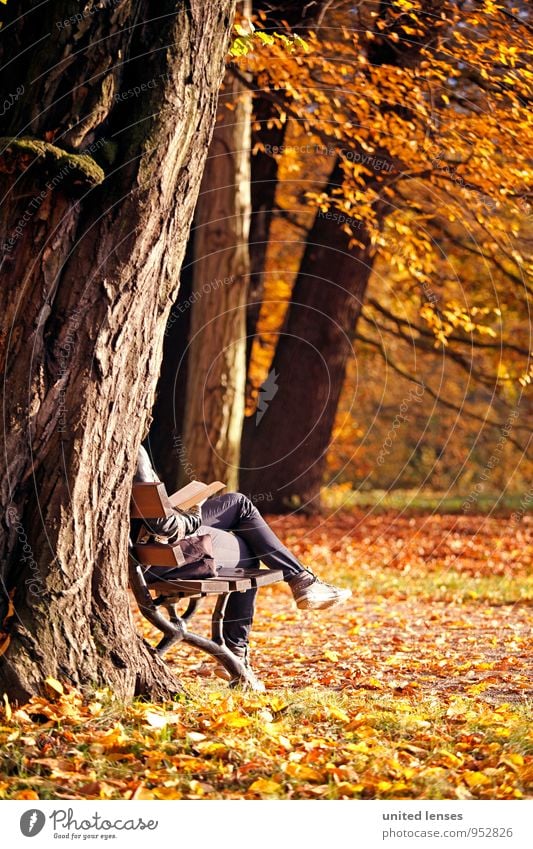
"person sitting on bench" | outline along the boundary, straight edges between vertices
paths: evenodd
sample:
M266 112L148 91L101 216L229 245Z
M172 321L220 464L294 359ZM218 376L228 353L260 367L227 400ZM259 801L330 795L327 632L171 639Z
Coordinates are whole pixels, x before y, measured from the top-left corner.
M325 609L339 604L351 596L351 590L336 587L322 581L309 569L302 565L283 544L265 521L251 500L240 492L230 492L212 497L198 506L187 511L176 509L171 517L143 520L151 534L166 537L170 544L189 535L208 533L212 538L214 558L218 567L258 568L260 561L269 568L281 570L299 609ZM248 648L254 613L257 588L231 594L224 614L223 635L225 644L251 671ZM146 451L141 445L138 456L135 482L160 482ZM179 579L180 568L150 567L145 574L147 582L164 576L165 580Z

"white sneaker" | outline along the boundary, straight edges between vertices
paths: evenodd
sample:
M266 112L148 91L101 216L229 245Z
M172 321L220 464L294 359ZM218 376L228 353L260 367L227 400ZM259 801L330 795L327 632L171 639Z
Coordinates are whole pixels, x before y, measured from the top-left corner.
M305 570L287 582L292 592L296 604L299 609L324 609L338 605L348 599L352 594L350 589L339 588L324 582L317 578L312 572Z

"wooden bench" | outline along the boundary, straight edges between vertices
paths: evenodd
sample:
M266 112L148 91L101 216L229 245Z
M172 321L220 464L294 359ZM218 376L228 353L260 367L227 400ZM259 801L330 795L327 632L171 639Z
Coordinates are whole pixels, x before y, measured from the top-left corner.
M213 656L231 675L230 686L250 684L250 679L246 666L224 645L223 632L223 618L230 595L283 580L283 573L279 570L239 568L221 568L217 577L202 579L166 580L162 578L155 582L146 582L145 571L152 566L174 568L179 565L178 553L180 547L156 542L138 542L130 539L129 556L129 575L130 585L142 615L163 634L155 649L160 656L180 640ZM173 509L163 483L135 483L132 490L131 519L146 519L167 518L172 515ZM187 624L196 611L202 598L211 597L216 598L211 625L211 640L188 631ZM183 599L189 600L186 609L180 616L176 605ZM161 608L167 611L167 616L163 615Z

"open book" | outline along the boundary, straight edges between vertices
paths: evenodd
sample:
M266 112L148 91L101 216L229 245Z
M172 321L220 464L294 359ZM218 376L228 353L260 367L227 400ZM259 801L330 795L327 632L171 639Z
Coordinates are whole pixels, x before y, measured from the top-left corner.
M185 511L192 506L219 492L227 486L224 482L217 481L207 484L197 481L193 481L188 484L177 491L169 497L170 502L173 506Z

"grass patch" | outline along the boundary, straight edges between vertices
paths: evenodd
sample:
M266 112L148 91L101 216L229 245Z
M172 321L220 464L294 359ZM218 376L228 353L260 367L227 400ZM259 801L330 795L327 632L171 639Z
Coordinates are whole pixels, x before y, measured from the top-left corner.
M451 514L488 514L503 515L522 508L523 494L506 494L502 497L498 494L480 494L471 509L463 510L464 506L468 499L468 494L452 494L417 490L382 490L356 491L341 485L324 487L322 491L322 502L327 509L370 509L374 512L405 511L417 513L424 512L433 512Z

